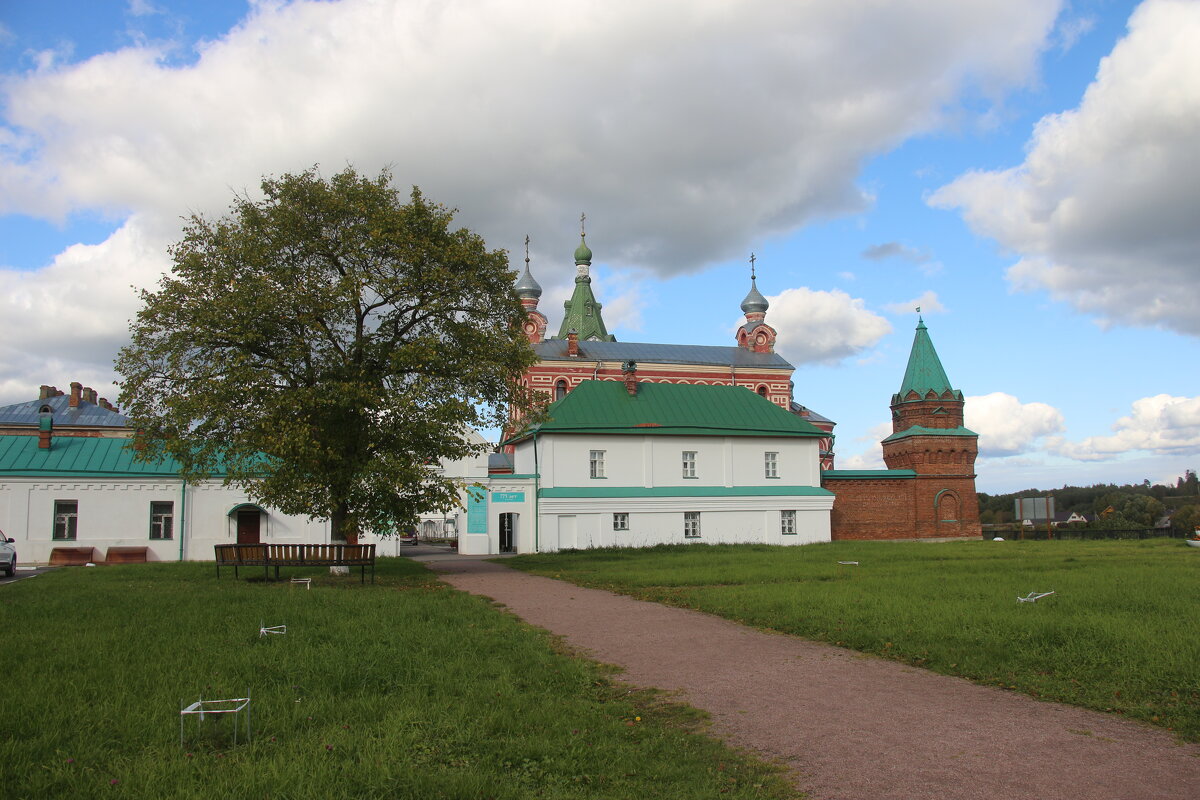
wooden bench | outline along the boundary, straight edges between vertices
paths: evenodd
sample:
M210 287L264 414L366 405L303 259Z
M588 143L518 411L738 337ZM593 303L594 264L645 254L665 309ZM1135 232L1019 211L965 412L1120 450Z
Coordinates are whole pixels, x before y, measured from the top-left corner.
M89 563L96 563L94 557L94 547L54 547L51 552L49 562L51 566L59 566L82 565Z
M371 567L373 584L375 575L375 544L215 544L216 569L219 578L221 567L233 567L237 578L239 567L264 567L264 577L273 566L277 580L280 567L311 566L330 567L335 566L360 567L360 582L365 583L365 569Z
M148 547L130 547L126 546L122 547L114 546L107 549L105 557L105 563L110 564L137 563L148 563Z

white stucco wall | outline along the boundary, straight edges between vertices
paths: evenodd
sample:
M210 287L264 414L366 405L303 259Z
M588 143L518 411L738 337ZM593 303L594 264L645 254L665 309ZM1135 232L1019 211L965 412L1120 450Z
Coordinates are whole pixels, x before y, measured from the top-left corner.
M46 563L54 547L95 547L94 558L103 559L109 547L127 546L148 548L148 559L154 561L179 561L182 541L184 560L213 560L213 544L236 542L236 521L228 513L233 507L250 501L243 491L212 481L183 489L181 481L147 478L88 479L84 480L19 478L7 477L0 481L0 529L15 540L20 563ZM305 542L320 543L328 541L328 523L323 520L310 520L302 516L286 515L270 509L261 515L260 538L265 543ZM77 502L77 528L75 540L53 540L55 501ZM172 539L150 539L150 508L152 502L172 502L173 519Z
M538 451L535 468L532 437L519 443L514 454L514 472L528 475L540 470L543 489L570 486L722 486L726 487L759 485L776 482L782 485L820 486L819 439L813 438L599 435L572 435L550 434L537 438ZM590 477L590 454L592 450L604 450L605 478ZM765 479L764 453L778 452L778 479ZM684 451L696 452L696 478L683 478L682 455Z

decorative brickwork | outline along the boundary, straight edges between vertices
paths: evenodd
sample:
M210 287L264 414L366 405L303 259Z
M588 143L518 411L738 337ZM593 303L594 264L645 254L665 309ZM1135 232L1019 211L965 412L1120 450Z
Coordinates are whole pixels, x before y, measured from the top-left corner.
M964 402L962 393L951 387L923 324L920 320L901 390L892 397L893 434L882 442L883 456L889 471L909 471L912 476L900 481L880 470L875 477L868 471L852 474L826 473L821 484L836 494L831 520L832 539L933 539L981 537L974 465L978 452L978 435L964 427Z

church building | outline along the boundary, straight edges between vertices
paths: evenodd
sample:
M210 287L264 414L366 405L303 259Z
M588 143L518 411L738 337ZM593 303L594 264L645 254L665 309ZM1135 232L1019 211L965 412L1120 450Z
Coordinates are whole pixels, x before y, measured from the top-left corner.
M834 463L834 423L794 400L793 366L774 351L777 331L765 322L769 304L758 289L752 263L750 290L741 305L745 318L733 346L617 342L605 327L590 276L592 254L583 234L575 255L575 287L556 337L546 337L549 319L537 308L542 291L527 264L515 287L529 317L523 329L540 360L524 375L524 384L553 398L546 422L521 432L518 420L489 471L489 486L473 493L459 547L463 553L530 552L598 546L637 546L686 541L751 542L789 544L846 539L953 539L980 537L974 468L978 435L963 426L963 393L952 387L921 319L900 389L891 399L893 433L882 442L886 470L836 470Z

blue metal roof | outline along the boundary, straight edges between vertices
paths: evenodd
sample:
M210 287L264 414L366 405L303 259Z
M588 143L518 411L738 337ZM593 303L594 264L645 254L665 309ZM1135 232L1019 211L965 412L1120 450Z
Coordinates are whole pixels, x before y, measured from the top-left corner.
M47 405L50 409L55 427L76 426L99 427L128 427L128 417L90 402L81 401L76 409L69 406L70 397L66 394L53 397L29 401L0 408L0 424L38 426L40 418L40 410Z
M564 339L550 339L532 346L541 360L583 361L622 361L631 360L649 363L669 363L757 368L793 369L793 365L777 353L757 353L735 346L678 345L624 342L579 341L579 356L573 357L567 355L568 342Z

